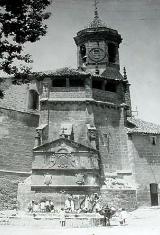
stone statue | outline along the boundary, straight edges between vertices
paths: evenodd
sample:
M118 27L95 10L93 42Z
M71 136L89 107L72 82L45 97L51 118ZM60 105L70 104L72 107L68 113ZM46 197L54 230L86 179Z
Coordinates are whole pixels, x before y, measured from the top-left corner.
M45 183L48 187L52 182L52 176L47 173L44 177L44 185Z
M74 197L70 196L66 199L65 204L65 208L66 212L73 212L74 210L74 203L73 198Z

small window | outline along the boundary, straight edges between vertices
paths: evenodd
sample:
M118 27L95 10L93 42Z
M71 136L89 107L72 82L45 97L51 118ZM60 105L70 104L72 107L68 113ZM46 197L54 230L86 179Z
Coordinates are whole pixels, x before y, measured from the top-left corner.
M109 58L108 59L110 63L115 63L116 62L116 58L117 50L116 45L112 43L108 43L108 54Z
M66 87L66 79L58 78L59 79L54 79L52 82L52 86L55 87Z
M84 80L80 79L70 79L69 81L70 87L84 87Z
M152 145L156 145L157 139L157 137L155 136L151 136L150 139L150 141Z
M97 80L93 80L92 83L92 88L99 89L103 90L102 89L102 81Z

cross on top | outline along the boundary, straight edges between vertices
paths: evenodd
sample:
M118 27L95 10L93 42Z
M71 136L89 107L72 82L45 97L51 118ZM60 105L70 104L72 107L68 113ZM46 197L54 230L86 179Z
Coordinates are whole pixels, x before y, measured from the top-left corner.
M67 131L67 128L63 127L62 130L63 135L65 132L66 129Z
M98 16L98 7L97 6L99 2L96 0L95 0L94 4L95 10L95 16Z

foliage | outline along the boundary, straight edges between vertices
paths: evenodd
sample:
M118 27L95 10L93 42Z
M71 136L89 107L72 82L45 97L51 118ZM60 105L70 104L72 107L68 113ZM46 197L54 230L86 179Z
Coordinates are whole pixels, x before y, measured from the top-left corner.
M24 53L24 47L28 42L33 43L39 40L43 36L47 33L47 27L44 21L50 17L50 13L46 12L46 8L51 4L51 0L0 0L0 69L6 73L11 75L12 74L18 74L21 72L27 74L30 68L26 66L26 64L32 62L30 55Z

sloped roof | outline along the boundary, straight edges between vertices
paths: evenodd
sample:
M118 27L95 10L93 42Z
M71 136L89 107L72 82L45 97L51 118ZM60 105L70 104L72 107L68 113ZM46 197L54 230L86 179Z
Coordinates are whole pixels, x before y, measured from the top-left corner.
M128 118L127 132L129 133L150 134L160 134L160 125L159 125L152 123L144 121L140 119L130 118Z
M120 80L124 80L124 78L118 70L117 68L113 67L106 67L105 71L100 75L108 79Z
M76 69L65 67L63 68L62 68L55 70L44 71L40 72L35 72L31 74L34 76L43 78L46 77L50 77L54 76L61 77L66 76L64 77L68 76L67 77L71 76L75 76L75 77L80 75L80 76L82 75L87 76L91 74L89 73L79 69Z
M95 77L101 79L113 80L122 81L128 81L123 79L125 78L121 75L121 74L118 69L114 67L108 66L103 73L98 75L90 72L84 71L81 68L77 69L70 68L66 67L55 70L44 71L40 72L35 72L30 75L34 77L38 80L43 80L43 78L50 77L57 77L61 79L61 78L66 77L72 77L77 78L82 76L86 77L90 76Z

